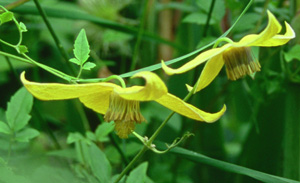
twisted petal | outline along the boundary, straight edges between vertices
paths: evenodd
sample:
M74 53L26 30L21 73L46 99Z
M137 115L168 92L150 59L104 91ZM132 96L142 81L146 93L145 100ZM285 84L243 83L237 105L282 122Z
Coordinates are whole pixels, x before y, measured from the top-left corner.
M220 118L224 113L226 110L226 106L224 105L222 109L219 112L215 113L208 113L201 110L197 108L192 105L185 102L177 97L173 95L168 93L168 94L163 96L155 101L168 108L177 113L192 119L199 121L204 121L209 123L214 122Z
M166 94L168 92L167 88L162 80L154 73L147 71L142 71L131 77L135 78L139 77L144 78L146 82L145 86L134 86L126 88L115 88L114 92L116 92L121 97L128 100L147 101L154 100L161 97L161 96Z
M246 36L242 38L239 42L233 43L235 47L252 46L258 46L264 44L262 43L272 38L276 35L281 31L282 27L273 14L269 11L267 11L268 15L268 24L266 28L259 34L251 34Z
M162 63L162 68L168 75L179 74L183 73L194 68L199 65L211 58L221 53L227 49L231 47L231 44L227 44L223 46L218 48L214 48L201 53L202 54L200 54L192 60L188 62L179 68L177 69L173 69L167 66L166 65L163 60L161 63Z
M96 93L101 93L107 91L107 92L112 91L114 87L118 87L120 86L110 83L104 83L82 84L69 84L47 83L41 83L31 82L25 79L25 73L24 71L21 75L21 80L22 82L29 92L37 98L41 100L59 100L76 98L84 96L90 96Z
M220 54L210 59L206 64L201 73L200 77L197 82L196 90L193 92L195 93L201 90L210 84L219 73L221 70L224 64L224 62L222 54ZM188 85L187 84L188 91L191 91L192 87Z
M278 34L273 37L258 44L258 43L255 45L253 46L260 46L265 47L278 46L286 44L288 41L294 38L295 38L295 33L292 27L286 22L285 23L286 30L285 34L281 35L282 34Z

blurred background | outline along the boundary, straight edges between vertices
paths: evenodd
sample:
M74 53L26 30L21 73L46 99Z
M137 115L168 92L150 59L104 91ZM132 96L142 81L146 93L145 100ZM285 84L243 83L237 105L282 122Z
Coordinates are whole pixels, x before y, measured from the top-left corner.
M58 40L55 40L38 9L35 1L24 1L0 0L0 4L13 12L17 20L23 22L29 31L23 34L23 44L29 48L28 55L35 60L76 77L79 68L68 61L73 55L74 40L83 27L86 31L91 51L89 61L96 63L97 67L89 71L83 71L82 78L102 78L114 74L118 75L182 56L210 43L228 30L249 2L245 0L72 0L38 0ZM282 47L251 48L263 68L256 74L254 79L248 76L236 81L228 81L224 68L209 86L195 95L189 102L201 109L210 112L217 112L223 104L227 104L227 112L217 122L210 124L194 121L175 114L156 141L170 143L188 131L195 135L181 143L180 147L223 161L262 172L299 181L300 177L300 49L299 36ZM67 144L68 134L80 134L88 139L87 131L94 133L103 120L101 116L86 108L77 100L57 101L45 102L34 99L29 126L39 131L39 135L26 143L13 142L12 151L8 162L7 155L11 142L8 137L0 133L0 165L6 172L3 182L54 182L101 182L93 170L84 165L78 157L78 145ZM216 182L245 183L262 181L233 172L229 167L216 168L212 162L202 163L174 152L161 155L148 151L139 162L148 161L147 182L170 183ZM267 23L267 10L271 11L283 26L285 21L290 23L298 36L300 29L299 14L300 2L296 0L255 0L228 36L235 41L248 34L261 32ZM19 78L20 73L25 70L28 79L33 81L66 83L65 81L40 68L0 54L0 120L4 122L7 103L18 89L22 87ZM91 138L106 156L112 168L112 175L118 174L143 146L132 134L127 140L121 140L113 133L100 140ZM153 102L141 103L141 111L148 122L136 126L136 131L143 136L150 136L171 111ZM203 69L203 65L187 73L170 77L164 74L161 69L155 71L165 81L170 93L182 98L187 94L185 84L193 85ZM14 44L19 40L17 28L11 21L0 26L0 39ZM0 43L0 50L18 56L18 52ZM130 80L126 78L127 85L144 84L139 80ZM176 68L194 57L190 57L171 66ZM57 46L58 41L63 48Z

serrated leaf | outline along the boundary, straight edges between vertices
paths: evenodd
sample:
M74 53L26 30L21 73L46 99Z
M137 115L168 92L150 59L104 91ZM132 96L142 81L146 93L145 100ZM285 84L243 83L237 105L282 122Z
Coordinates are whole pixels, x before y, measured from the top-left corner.
M10 128L15 132L16 132L20 130L26 126L31 117L29 114L32 108L33 102L33 96L23 87L17 91L11 98L10 103L9 101L7 107L6 116L7 122Z
M138 183L145 182L147 175L146 175L148 164L148 162L145 162L141 164L137 167L131 171L126 181L126 183Z
M97 128L95 132L96 138L98 141L102 141L105 140L105 137L114 130L114 123L105 123L107 122L100 124Z
M95 67L97 65L91 62L86 62L83 66L83 68L81 69L88 70L89 70Z
M11 12L5 12L1 14L0 17L0 25L5 24L3 23L8 22L12 20L13 18L13 13Z
M27 32L27 30L26 25L22 22L20 22L19 25L20 31L23 32Z
M84 28L83 30L82 28L76 39L74 44L74 48L73 50L75 57L79 60L81 64L79 65L83 65L86 62L89 57L90 50L89 48L89 44L86 35Z
M67 138L67 143L69 144L80 141L80 140L84 140L85 139L81 134L76 132L77 133L69 133L69 134Z
M16 48L19 54L22 54L28 52L28 48L27 47L23 45L20 45L17 47Z
M11 131L9 127L5 122L1 121L0 122L0 133L9 134L11 134Z
M69 58L69 61L78 65L82 65L81 64L79 60L75 58L71 58L70 60Z
M16 138L14 139L20 142L29 142L30 139L34 138L40 134L39 131L35 130L37 129L30 128L26 128L26 129L20 131L16 133Z

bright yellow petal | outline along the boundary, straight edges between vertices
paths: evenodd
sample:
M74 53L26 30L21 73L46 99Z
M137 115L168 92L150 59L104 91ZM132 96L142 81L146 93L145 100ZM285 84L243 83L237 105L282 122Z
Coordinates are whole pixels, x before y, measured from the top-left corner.
M80 84L70 84L48 83L43 83L31 82L25 79L25 73L24 71L21 75L21 80L23 84L32 95L41 100L60 100L76 98L101 92L106 91L112 91L114 87L118 87L120 86L110 83L102 83Z
M105 114L109 106L109 99L112 91L106 90L100 90L102 91L98 91L98 92L91 95L87 95L85 96L79 97L80 100L86 107L91 109L98 113L103 114Z
M179 74L186 72L192 69L206 61L215 56L221 53L230 47L232 46L229 44L225 44L224 46L217 48L210 49L204 52L200 53L197 57L190 61L185 64L179 68L177 69L173 69L169 67L162 61L162 68L168 75Z
M220 54L210 59L206 64L196 84L197 84L196 89L194 93L195 93L201 90L210 84L219 73L224 65L223 57L222 54ZM188 90L189 92L192 88L192 87L187 85Z
M130 100L147 101L154 100L161 97L161 96L166 94L168 92L167 88L162 80L154 73L147 71L142 71L132 76L132 78L144 78L145 80L145 86L134 86L126 88L115 88L114 92L118 93L120 97L124 98L125 99Z
M266 28L259 34L252 34L245 36L238 42L232 44L237 47L250 46L259 46L263 44L263 42L267 41L275 36L280 32L282 28L280 24L275 17L270 11L267 11L268 15L268 24Z
M163 96L155 101L177 113L189 118L199 121L204 121L209 123L213 122L217 120L223 115L226 110L226 106L224 105L222 109L219 112L215 113L208 113L201 110L197 108L192 105L185 102L177 97L173 95L168 93L168 94Z
M295 38L295 33L292 27L286 22L285 21L286 30L285 34L281 35L281 34L276 35L273 37L272 38L260 43L261 44L254 45L256 46L269 47L274 46L278 46L286 44L288 41L294 38Z

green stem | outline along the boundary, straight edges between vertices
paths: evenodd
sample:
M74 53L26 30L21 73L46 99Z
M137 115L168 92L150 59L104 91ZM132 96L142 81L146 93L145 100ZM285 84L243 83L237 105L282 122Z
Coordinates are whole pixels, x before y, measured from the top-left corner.
M144 31L144 27L147 7L148 3L149 0L145 0L144 5L143 11L142 14L140 21L140 25L137 37L137 39L134 49L132 61L130 68L130 71L133 71L135 68L137 63L138 55L138 50L140 49L141 39Z
M15 48L15 45L11 44L0 39L0 42L10 47Z
M208 15L204 29L203 33L203 37L206 37L207 32L209 25L210 20L212 15L212 12L214 8L215 2L215 0L212 0L209 11Z
M72 80L76 80L76 78L68 75L62 72L52 68L39 63L32 59L30 57L23 53L22 55L30 61L31 61L31 63L36 65L55 75L69 82Z
M76 78L77 78L77 81L80 77L82 72L82 65L80 65L80 69L78 74Z
M224 41L225 42L229 43L233 43L233 42L230 38L224 37L218 39L217 40L214 44L213 48L216 48L220 43Z
M83 164L86 169L87 166L87 162L85 158L83 150L82 143L80 140L78 143L80 151L80 154L82 158Z
M16 79L18 79L18 75L15 69L14 69L9 57L5 56L4 57L6 61L9 66L11 72L12 72ZM0 49L3 50L2 45L0 45Z
M151 145L152 143L170 119L175 113L176 112L171 112L168 116L156 130L150 138L147 143L147 145L144 145L144 146L135 157L126 167L121 173L118 178L115 182L116 183L121 180L124 175L130 170L135 163L148 149ZM190 98L193 94L196 88L196 86L195 84L192 90L191 90L183 100L184 101L186 101L190 99Z
M68 66L71 70L72 74L73 74L77 73L75 71L68 60L69 60L68 57L67 53L60 42L57 36L48 19L45 12L41 6L38 0L33 0L37 8L45 23L53 39L54 39L55 43L59 50L61 54L65 60Z
M8 10L9 10L17 7L31 0L20 0L9 4L4 7Z
M14 48L15 48L21 44L22 43L22 39L23 39L22 33L19 22L18 22L14 16L13 15L12 19L16 26L17 26L19 34L19 40L17 44L15 45L13 45L2 40L1 41L2 43ZM4 10L2 11L8 12L8 11L5 7L1 6L0 7Z
M125 82L122 77L121 77L117 75L112 75L102 80L104 82L115 79L119 81L122 87L122 88L126 88L126 86Z
M0 55L4 55L3 56L15 59L29 64L34 64L32 62L27 59L13 55L5 52L0 51ZM42 63L41 65L43 65Z
M136 162L136 161L140 159L144 153L148 150L148 147L146 146L144 146L138 153L134 158L126 167L121 173L118 177L114 182L114 183L118 183L122 178L132 167Z
M25 63L32 64L36 65L49 72L52 73L61 78L68 81L72 80L76 80L76 78L68 75L62 72L45 65L37 62L35 61L25 54L21 54L26 58L19 57L5 52L0 51L0 55L2 55L6 57L21 61Z

